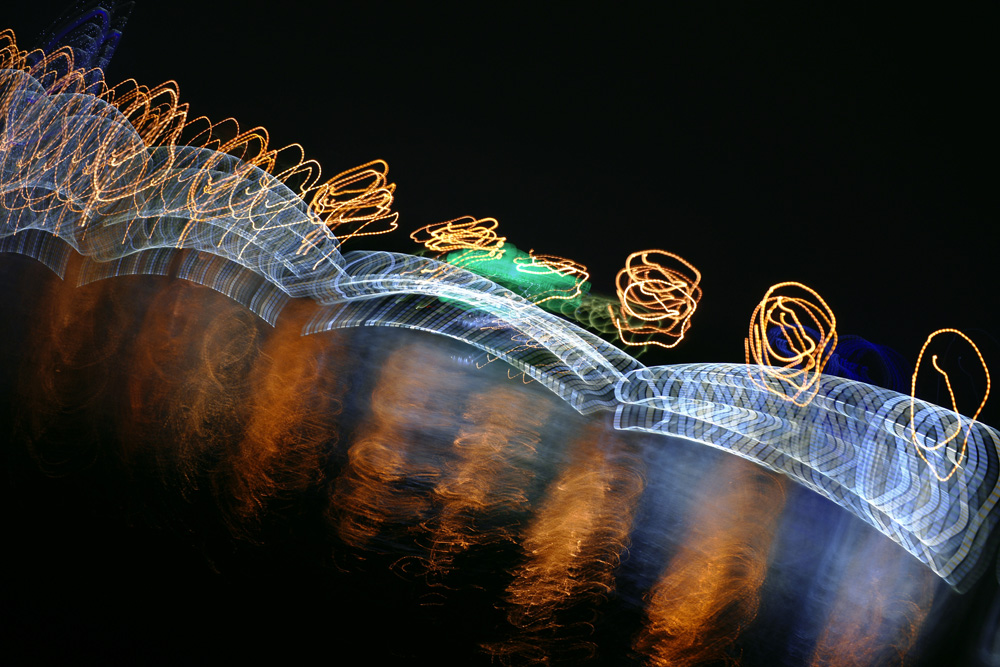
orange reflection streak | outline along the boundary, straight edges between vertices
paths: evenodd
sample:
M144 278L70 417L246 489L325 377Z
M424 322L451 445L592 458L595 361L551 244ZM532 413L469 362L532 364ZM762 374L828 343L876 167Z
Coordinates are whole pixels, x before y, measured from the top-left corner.
M471 216L463 216L455 219L425 226L412 232L410 238L436 253L446 253L457 250L473 250L484 251L476 254L465 263L487 259L495 259L502 256L501 250L507 238L496 235L498 221L493 218L476 219Z
M65 281L49 273L41 277L42 284L31 285L36 296L29 334L25 339L16 399L30 409L21 411L9 439L22 442L44 472L56 476L75 472L92 463L99 454L103 422L109 418L106 406L115 404L124 370L119 360L128 347L127 336L133 317L127 308L119 308L106 281L75 288L75 277L83 258L74 255L70 260Z
M958 470L966 455L969 435L972 428L972 422L979 416L989 396L991 381L987 365L979 349L967 335L956 329L946 328L937 330L928 336L919 353L911 381L910 422L910 439L919 455L939 481L946 481ZM916 436L914 405L917 379L922 361L927 348L935 337L946 332L961 336L973 349L983 368L986 379L986 386L983 398L972 417L968 426L959 452L952 468L946 475L941 476L936 468L925 456L925 451L936 451L946 446L957 437L961 430L961 418L949 376L937 363L937 355L932 355L931 360L934 369L944 378L953 409L956 414L955 431L934 446L921 445Z
M627 258L625 267L616 276L616 289L620 305L618 315L609 307L621 341L627 345L656 345L667 349L675 347L683 338L690 326L690 320L701 297L700 273L694 266L675 254L660 250L646 250L633 253ZM673 340L669 344L651 339L650 335L659 335Z
M454 460L445 467L441 481L434 490L434 503L441 506L430 535L431 545L428 567L431 572L442 574L451 569L454 557L474 546L513 539L508 528L488 520L483 526L477 525L477 518L496 518L498 512L524 512L527 508L528 500L525 489L529 486L533 474L527 464L534 460L542 426L552 407L550 403L515 387L501 387L474 394L463 416L464 424L454 441Z
M189 105L180 102L176 82L170 81L150 88L129 80L109 88L102 80L95 95L109 107L91 105L89 96L66 102L68 115L75 103L85 114L120 124L121 115L133 126L141 142L118 131L103 131L102 136L83 135L75 123L63 123L62 134L44 142L40 153L25 161L40 168L56 171L63 186L42 195L27 183L23 184L24 206L38 212L60 208L63 218L71 214L76 224L85 225L89 212L141 194L144 200L158 200L165 205L162 216L184 213L191 219L178 239L179 248L199 221L208 217L229 216L242 220L267 195L267 187L245 180L253 169L261 169L292 188L309 205L319 230L303 241L299 254L308 253L323 225L346 232L342 240L395 230L397 214L390 211L396 185L388 183L386 163L378 159L337 175L322 184L319 163L304 159L303 148L296 143L280 149L270 149L268 132L260 126L243 132L232 118L215 124L203 116L189 120ZM49 95L93 91L83 72L74 69L72 51L67 46L51 54L18 50L12 30L0 31L0 69L26 72L45 87ZM179 157L176 146L207 148L216 152L189 177L186 201L164 196L161 187L172 176ZM44 127L22 124L17 131L0 136L0 150L25 140L32 132L53 133L54 125ZM268 214L272 219L285 209L299 205L294 197L269 205ZM0 97L0 113L10 113L15 87ZM213 169L229 156L238 158L243 163L226 170ZM155 162L149 158L149 147L160 148ZM86 132L93 133L105 125L90 123ZM255 196L244 197L246 187L259 189ZM380 221L385 229L373 228Z
M833 353L837 343L836 318L827 303L811 288L796 282L783 282L771 286L752 314L748 337L745 341L745 356L747 364L755 363L760 367L749 370L750 377L755 385L799 406L807 406L818 391L823 369ZM771 327L779 327L791 351L788 356L775 350L768 341L767 332ZM789 386L794 392L790 396L774 389L764 379L765 375ZM807 292L805 296L791 296L775 293L786 288ZM805 325L819 332L819 340L815 340L803 329Z
M667 667L736 662L730 653L740 631L752 622L757 612L771 544L784 503L784 485L782 478L736 457L726 456L719 464L717 473L696 503L697 509L691 520L691 530L685 542L647 596L646 624L635 642L636 649L648 655L650 665Z
M853 551L853 555L845 573L810 662L811 667L856 667L902 665L918 638L934 597L934 578L929 571L911 565L910 561L895 544L880 535L874 535Z
M550 275L554 273L564 276L573 276L575 281L572 289L563 294L557 294L535 301L536 305L552 300L571 300L582 295L581 284L588 280L590 276L585 266L572 260L552 255L535 254L534 250L529 250L529 261L521 257L515 258L514 263L518 271L531 275Z
M336 357L338 336L324 341L301 338L301 330L316 305L293 301L273 330L237 303L214 290L183 280L155 277L103 280L75 287L83 258L75 254L70 257L66 281L47 273L34 289L38 295L30 336L26 336L18 399L29 408L13 430L12 441L22 442L46 472L55 475L78 473L95 463L109 471L120 463L122 476L144 481L114 492L123 503L126 489L131 511L147 511L155 521L171 523L184 516L201 527L217 519L234 538L257 539L263 518L281 515L274 502L306 490L319 480L332 438L339 388L331 357Z
M244 426L248 420L252 394L248 374L257 362L263 329L252 313L223 295L184 280L172 280L154 293L136 337L125 388L127 395L120 424L124 443L132 443L124 457L137 468L157 470L163 486L179 504L172 511L184 515L197 509L201 514L219 512L219 519L235 537L252 538L259 518L266 471L244 451ZM204 522L208 516L198 516L195 521Z
M283 311L275 329L265 342L250 374L250 392L247 422L242 442L234 455L232 487L240 516L254 519L277 500L289 499L320 482L328 453L337 436L336 419L341 410L341 400L347 385L339 381L346 357L343 353L343 334L338 332L331 336L302 336L300 332L315 308L311 303L295 301Z
M570 446L568 463L550 485L534 519L525 532L521 546L527 560L515 570L513 582L507 587L508 621L522 633L510 642L485 645L485 649L503 662L557 662L561 664L574 664L593 655L597 645L584 638L591 633L596 608L615 587L615 573L621 556L626 550L636 504L644 485L637 458L626 451L626 444L604 431L601 424L591 423Z
M459 398L461 379L456 372L447 370L447 358L417 345L409 345L393 352L383 364L370 402L371 412L367 421L359 427L348 452L348 461L336 482L330 505L338 535L348 545L359 548L367 546L385 528L418 522L431 508L431 497L423 488L440 480L443 463L423 446L440 438L440 433L451 425ZM432 374L427 374L427 367L436 369Z

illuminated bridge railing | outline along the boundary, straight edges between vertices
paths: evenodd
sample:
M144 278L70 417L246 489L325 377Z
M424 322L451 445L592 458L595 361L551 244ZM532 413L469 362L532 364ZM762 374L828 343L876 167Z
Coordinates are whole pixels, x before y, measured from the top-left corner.
M1000 495L1000 432L928 402L913 401L915 432L910 429L911 397L860 382L824 375L815 398L804 407L778 396L787 385L773 379L769 391L754 384L745 364L691 364L637 369L617 385L616 427L681 437L734 453L788 476L852 512L897 542L957 589L967 588L988 564L983 555L992 551L996 524L1000 518L996 505ZM962 455L960 438L936 448L958 429L968 433L967 451ZM950 469L957 463L956 473L942 482L933 469Z

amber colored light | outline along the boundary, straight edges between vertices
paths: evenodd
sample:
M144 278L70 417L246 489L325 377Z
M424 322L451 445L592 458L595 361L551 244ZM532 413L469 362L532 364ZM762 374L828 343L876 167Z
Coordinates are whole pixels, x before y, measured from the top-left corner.
M757 468L736 457L726 457L711 472L714 483L692 504L695 508L688 533L657 581L646 595L645 624L633 643L636 650L646 656L644 664L659 667L692 667L710 664L725 664L743 629L750 625L758 613L763 585L767 574L768 556L779 526L781 513L785 503L785 484L780 476Z
M817 393L823 369L833 353L837 343L836 319L831 309L818 293L803 284L795 282L782 282L772 286L754 310L745 344L746 363L760 366L750 370L750 377L755 385L799 406L806 406ZM766 331L775 327L779 328L790 350L788 354L781 353L770 344ZM775 390L762 379L767 376L791 387L791 394ZM807 332L805 326L818 331L818 338L814 338ZM791 291L793 295L781 293ZM793 294L804 291L804 295Z
M446 253L458 250L473 250L484 251L481 256L477 255L477 259L494 259L502 256L502 248L507 238L496 235L498 221L493 218L477 219L471 216L464 216L454 219L424 226L411 233L410 238L436 253Z
M476 546L517 541L512 526L477 521L476 517L503 512L525 512L530 506L527 490L532 478L529 462L534 461L551 404L508 385L471 394L463 413L463 422L454 438L451 454L433 491L433 497L440 510L434 519L428 519L425 524L429 530L430 551L427 561L428 573L440 576L454 569L456 557Z
M319 215L342 242L354 237L375 235L389 232L397 228L398 213L390 211L396 185L387 181L388 164L382 160L375 160L336 175L318 188L313 196L310 206ZM382 228L377 227L375 223L382 223Z
M568 449L569 457L557 476L547 488L533 519L525 526L521 538L523 561L516 569L504 595L508 623L520 633L508 641L483 645L493 658L503 664L552 664L551 656L559 654L567 658L564 664L582 664L598 650L587 624L565 624L564 619L568 608L589 607L596 610L615 589L617 569L628 548L629 533L644 484L643 476L636 471L638 463L621 440L604 437L600 423L594 423L580 433Z
M626 345L655 345L669 349L677 345L690 327L690 320L701 297L700 272L692 265L678 255L661 250L646 250L633 253L627 258L625 267L616 276L616 289L620 304L619 311L616 315L610 305L609 308L620 338ZM650 334L668 338L670 343L649 338Z
M92 94L109 105L104 113L119 123L122 116L132 125L141 141L129 141L119 132L108 132L100 136L81 136L76 124L64 124L62 136L47 142L42 154L30 156L33 163L57 168L61 178L69 185L84 177L92 183L81 201L81 192L74 192L74 201L64 201L60 192L39 194L24 187L25 205L35 212L59 208L82 224L89 212L100 206L137 196L157 197L154 189L172 175L178 152L170 149L177 146L201 147L215 152L186 180L188 189L186 200L178 203L189 222L177 239L180 246L204 218L226 216L242 220L267 194L267 187L259 187L258 197L229 197L248 187L247 177L253 169L263 170L291 188L314 212L317 231L303 239L299 254L310 251L323 226L328 226L343 240L395 230L397 214L390 212L395 186L387 181L387 164L379 159L338 174L322 184L320 164L304 158L303 148L295 143L280 149L270 148L268 131L260 127L242 131L234 118L215 123L205 117L189 118L189 105L180 102L176 82L169 81L149 89L131 79L109 88L102 78L96 87L87 81L87 73L74 67L72 51L68 46L49 54L19 50L12 30L0 31L0 69L24 71L42 84L48 94ZM92 165L118 167L145 153L149 147L167 148L158 153L156 167L145 163L132 178L122 179L115 169L95 170ZM51 134L52 128L28 127L0 136L0 150L25 138L20 135L43 129ZM230 155L242 162L227 170L212 170ZM8 113L15 100L0 93L0 113ZM182 212L164 209L163 216ZM55 220L55 234L64 220ZM96 106L87 113L102 113ZM127 224L122 243L128 240ZM284 206L296 206L292 198Z
M910 438L918 454L924 461L937 479L942 482L947 481L958 469L965 458L972 424L981 412L989 396L991 381L987 365L979 349L967 335L957 329L945 328L934 331L928 336L918 355L911 381L910 414ZM943 440L932 446L922 445L917 441L914 420L916 384L920 368L926 349L935 337L947 333L955 334L964 339L974 350L983 368L986 379L986 387L984 395L966 429L958 455L950 472L942 476L926 457L924 451L935 451L946 446L957 437L961 430L961 418L949 376L938 364L936 355L931 355L931 362L934 368L944 379L956 418L956 430Z

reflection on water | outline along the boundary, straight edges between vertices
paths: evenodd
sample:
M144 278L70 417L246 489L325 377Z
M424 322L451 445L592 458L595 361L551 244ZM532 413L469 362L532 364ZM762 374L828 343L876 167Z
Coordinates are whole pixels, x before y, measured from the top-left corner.
M712 483L699 488L687 533L681 539L681 546L647 596L645 609L648 621L637 638L637 649L648 655L650 665L698 665L727 660L739 638L740 632L754 621L760 604L760 589L766 577L769 551L784 502L783 479L731 455L716 463L709 474Z
M749 462L694 443L614 431L601 416L576 415L538 383L524 384L500 362L477 364L477 351L418 331L359 329L301 337L313 305L293 303L272 327L210 289L166 277L123 277L74 288L72 265L66 283L24 258L3 256L5 360L2 369L6 544L15 564L5 581L1 653L45 658L207 662L240 656L294 657L300 649L348 656L360 649L377 665L432 658L437 664L754 665L997 664L995 582L987 576L968 596L955 596L903 550L823 499Z

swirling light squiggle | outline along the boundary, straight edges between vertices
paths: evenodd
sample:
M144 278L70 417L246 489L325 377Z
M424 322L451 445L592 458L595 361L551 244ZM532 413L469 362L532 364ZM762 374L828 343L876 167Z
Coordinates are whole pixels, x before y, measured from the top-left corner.
M625 267L616 276L616 288L620 303L619 312L612 315L621 340L627 345L654 345L669 349L678 345L691 325L691 318L701 297L700 272L691 264L676 254L660 250L649 250L632 253L627 259ZM658 341L654 336L667 338L669 342Z
M789 397L783 391L775 394L800 406L806 406L815 396L820 378L837 345L836 318L828 305L813 289L796 282L784 282L771 286L753 312L749 332L744 345L747 364L756 364L751 371L751 380L762 389L770 391L770 386L765 377L787 385L793 390ZM778 349L770 344L768 333L772 330L779 330L784 341L783 349ZM804 292L806 296L779 294L790 289L794 292Z
M988 398L991 386L989 371L986 363L979 349L967 335L955 329L947 328L937 330L929 335L920 350L912 377L911 388L910 426L911 438L917 453L929 467L933 475L941 482L947 481L962 465L968 452L969 436L971 432L971 422L967 429L960 448L953 445L954 455L948 454L954 464L948 473L942 476L935 464L928 460L926 452L933 453L948 447L962 431L961 425L957 422L949 436L928 445L925 439L917 436L917 431L915 427L916 411L912 403L915 399L917 379L925 352L936 336L949 333L959 336L971 346L984 370L986 383L984 395L972 417L974 421L981 412ZM948 374L937 364L937 355L932 355L931 360L934 369L944 378L953 409L957 415L959 414L954 392Z

